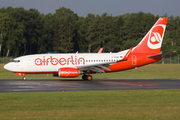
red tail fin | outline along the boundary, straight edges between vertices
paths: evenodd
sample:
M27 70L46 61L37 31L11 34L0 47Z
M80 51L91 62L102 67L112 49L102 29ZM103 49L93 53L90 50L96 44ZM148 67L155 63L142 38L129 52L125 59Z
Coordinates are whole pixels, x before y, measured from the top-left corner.
M159 54L161 47L162 43L165 30L167 22L167 19L169 18L165 17L161 17L163 18L159 18L159 19L150 30L137 46L135 48L133 51L133 53L147 53L152 55L153 54Z

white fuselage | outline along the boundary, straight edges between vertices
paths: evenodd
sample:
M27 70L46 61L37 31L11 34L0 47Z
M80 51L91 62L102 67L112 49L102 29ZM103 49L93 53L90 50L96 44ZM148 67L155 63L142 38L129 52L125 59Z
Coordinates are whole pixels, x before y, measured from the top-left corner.
M11 62L5 65L4 68L10 71L15 72L24 72L37 73L35 72L46 73L57 72L59 68L68 67L75 68L79 66L86 66L95 64L110 63L114 62L119 61L124 57L127 52L127 50L117 53L100 53L102 54L94 53L77 53L63 54L46 54L28 55L16 58Z

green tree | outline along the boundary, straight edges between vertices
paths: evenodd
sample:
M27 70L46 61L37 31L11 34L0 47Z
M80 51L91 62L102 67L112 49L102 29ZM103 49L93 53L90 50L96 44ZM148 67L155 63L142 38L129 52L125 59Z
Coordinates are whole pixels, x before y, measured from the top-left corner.
M4 48L6 48L5 50L7 53L7 57L10 53L10 55L17 56L25 54L37 53L38 39L42 37L41 36L40 32L42 28L41 20L40 15L38 11L34 9L26 10L24 8L20 7L21 8L15 8L9 7L5 9L0 9L0 11L4 12L8 14L10 18L10 23L8 27L8 33L7 31L8 36L4 39L7 39L4 41L5 45Z
M64 7L60 8L59 8L54 15L53 30L54 34L53 38L54 42L54 50L57 51L65 53L72 52L74 52L74 42L73 44L75 33L75 24L78 19L77 15L72 11L71 10Z
M10 19L8 14L6 13L0 13L0 56L1 54L2 45L5 40L5 38L9 37L7 36L8 28L10 23Z
M38 53L44 53L48 51L53 51L53 15L49 13L50 14L45 15L41 15L42 19L43 28L41 32L42 36L43 37L39 38L38 42L38 46L39 50L38 48Z
M122 30L124 25L124 21L122 17L120 16L117 18L110 18L112 19L108 21L110 22L108 22L110 27L108 28L108 32L109 38L106 45L105 46L105 51L108 52L116 52L121 50L121 48L123 40L123 32Z
M77 51L82 52L97 52L102 44L104 48L103 52L116 52L122 50L128 49L133 46L136 46L140 41L146 34L159 17L149 13L144 13L142 12L136 13L120 15L114 17L105 13L101 15L88 14L87 17L79 17L71 10L64 7L58 9L55 14L46 14L48 15L40 14L37 9L32 9L26 10L22 7L16 8L9 7L5 8L0 8L0 54L10 56L18 56L26 54L41 53L52 50L64 53L75 52ZM180 16L170 16L168 20L167 27L162 45L162 51L165 52L174 51L178 51L175 53L168 56L180 56ZM166 13L164 16L168 16Z
M95 15L93 14L88 14L86 18L82 20L81 18L81 24L79 28L78 33L80 35L80 39L78 40L78 44L81 52L89 52L90 54L91 50L91 49L93 41L94 36L93 36L92 32L93 26L92 28L92 23L95 19Z
M41 38L42 36L42 32L41 32L43 29L42 21L40 13L39 14L38 10L34 9L29 9L26 14L24 18L23 25L24 23L25 29L26 30L24 34L25 36L26 42L24 44L25 50L25 54L32 54L37 53L38 49L39 45L38 47L38 42Z
M80 33L81 30L85 28L81 27L84 25L84 19L86 18L82 17L79 17L78 21L76 21L75 28L74 44L74 50L80 52L87 52L87 47L86 43L83 43L86 41L84 36L81 34Z

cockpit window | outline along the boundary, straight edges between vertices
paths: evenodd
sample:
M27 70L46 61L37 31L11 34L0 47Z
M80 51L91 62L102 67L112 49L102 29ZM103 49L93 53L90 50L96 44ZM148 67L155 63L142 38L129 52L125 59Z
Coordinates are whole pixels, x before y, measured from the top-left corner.
M21 61L19 60L12 60L12 62L13 62L17 63Z

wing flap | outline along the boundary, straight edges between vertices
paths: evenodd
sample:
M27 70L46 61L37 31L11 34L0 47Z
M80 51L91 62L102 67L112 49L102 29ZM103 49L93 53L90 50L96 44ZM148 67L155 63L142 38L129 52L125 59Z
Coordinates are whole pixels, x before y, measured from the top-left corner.
M92 67L89 69L97 73L106 73L100 68L96 67Z
M107 69L105 70L111 71L108 67L104 66L98 66L102 68L103 69ZM110 66L109 65L109 67L110 67Z
M118 62L105 62L107 63L102 63L98 64L88 65L78 66L77 68L82 71L89 71L89 70L99 73L104 73L103 69L105 69L109 71L112 71L107 67L109 67L113 64Z

